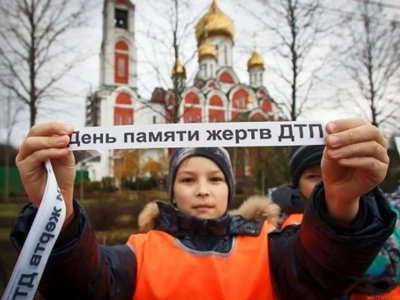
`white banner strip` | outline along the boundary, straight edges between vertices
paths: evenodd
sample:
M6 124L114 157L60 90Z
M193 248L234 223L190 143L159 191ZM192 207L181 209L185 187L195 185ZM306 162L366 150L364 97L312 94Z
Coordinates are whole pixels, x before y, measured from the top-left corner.
M61 230L65 219L66 209L64 200L58 186L52 167L51 162L47 161L45 165L48 174L46 187L41 204L19 257L2 298L3 300L16 299L33 299L41 278L48 259Z
M72 134L69 149L74 150L129 149L197 147L249 147L272 146L316 145L325 144L326 133L324 126L321 122L243 122L221 123L201 123L167 124L133 125L102 127L88 127L77 130Z
M396 147L399 155L400 157L400 137L395 137L395 141Z

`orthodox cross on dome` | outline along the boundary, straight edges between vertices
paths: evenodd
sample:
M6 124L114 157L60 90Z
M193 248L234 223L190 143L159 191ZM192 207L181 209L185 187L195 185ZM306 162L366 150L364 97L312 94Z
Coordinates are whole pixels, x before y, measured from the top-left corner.
M257 49L257 32L254 32L253 35L253 51L256 51Z
M211 4L210 9L211 10L214 12L216 12L220 9L218 9L218 4L217 6L216 0L213 0Z

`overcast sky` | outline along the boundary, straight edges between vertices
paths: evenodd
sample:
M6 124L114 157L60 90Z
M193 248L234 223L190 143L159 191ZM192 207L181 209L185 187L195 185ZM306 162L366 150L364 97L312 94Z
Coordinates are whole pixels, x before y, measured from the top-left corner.
M84 123L84 117L85 97L90 90L98 89L99 73L99 54L102 37L102 0L93 0L95 4L93 9L88 15L89 26L72 33L68 37L68 43L76 44L90 54L88 59L75 68L61 83L64 88L71 91L71 95L45 103L50 107L62 110L51 114L39 113L38 122L57 120L70 123L77 127L82 127ZM163 0L133 0L136 7L136 42L138 49L138 62L139 94L143 97L148 98L152 90L161 84L165 87L169 79L170 71L174 58L165 51L165 44L171 40L171 31L167 30L170 25L167 17L168 5L173 1ZM242 82L248 83L248 74L246 68L246 63L255 44L264 57L266 65L265 84L273 98L278 99L288 94L287 87L272 70L283 65L275 53L270 50L270 45L274 43L272 35L253 17L251 12L261 12L263 18L268 18L267 12L253 0L246 2L247 11L242 6L243 1L229 0L218 0L217 2L221 9L234 20L236 32L234 56L234 68ZM335 88L325 84L321 84L316 88L313 97L316 109L310 110L301 117L305 119L325 121L355 114L355 108L350 108L347 112L323 109L318 107L318 97L334 100ZM190 7L182 9L185 19L181 23L187 26L188 20L193 23L191 35L183 42L182 58L185 62L194 53L196 44L194 33L194 20L199 18L209 7L211 0L194 1L188 1ZM21 121L15 129L12 140L15 145L19 145L29 128L26 116L20 113ZM334 17L335 9L346 10L346 4L350 1L331 1L325 0L323 5L330 9L326 18ZM196 72L197 62L196 57L186 64L189 76ZM329 42L324 40L315 55L326 53ZM145 36L150 31L160 39L159 44ZM385 0L385 3L400 6L399 0ZM393 8L388 10L389 14L399 13L400 9ZM170 35L163 37L162 28ZM313 59L309 61L312 69ZM4 130L1 137L4 141ZM290 70L284 67L283 71ZM302 0L303 4L308 0ZM157 70L153 69L156 64ZM276 2L281 0L271 0Z

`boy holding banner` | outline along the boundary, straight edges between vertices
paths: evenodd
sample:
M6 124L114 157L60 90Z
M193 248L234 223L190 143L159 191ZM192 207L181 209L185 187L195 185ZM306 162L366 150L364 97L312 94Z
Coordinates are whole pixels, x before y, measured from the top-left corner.
M280 208L264 199L250 198L238 211L227 213L227 207L234 194L234 179L229 156L223 148L192 148L178 149L170 160L169 171L169 187L171 204L161 203L150 203L139 216L140 234L131 235L126 245L114 246L99 246L84 209L73 198L74 158L67 146L73 129L59 123L45 123L33 127L21 147L16 160L25 188L32 202L24 208L11 234L12 242L18 250L22 249L45 190L47 175L42 163L51 158L55 176L66 204L66 219L63 230L58 238L42 277L39 291L47 299L334 299L349 291L359 280L393 231L396 217L380 190L376 188L386 176L389 161L386 151L387 143L377 128L360 119L348 119L327 123L326 149L321 166L325 183L316 186L300 227L296 230L280 232L276 229Z

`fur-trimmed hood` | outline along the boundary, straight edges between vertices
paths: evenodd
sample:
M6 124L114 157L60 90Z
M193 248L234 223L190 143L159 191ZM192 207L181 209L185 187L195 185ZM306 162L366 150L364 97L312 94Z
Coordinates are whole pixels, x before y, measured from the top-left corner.
M239 208L234 210L228 211L228 214L232 216L240 216L244 219L251 221L256 221L267 220L274 225L277 226L280 221L280 210L279 206L271 202L271 200L264 196L255 195L250 197L245 201L242 204ZM140 233L145 233L155 228L156 222L160 214L159 206L156 201L147 204L144 208L139 215L138 220L138 227Z

